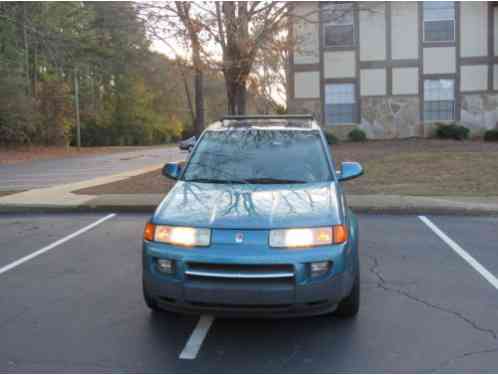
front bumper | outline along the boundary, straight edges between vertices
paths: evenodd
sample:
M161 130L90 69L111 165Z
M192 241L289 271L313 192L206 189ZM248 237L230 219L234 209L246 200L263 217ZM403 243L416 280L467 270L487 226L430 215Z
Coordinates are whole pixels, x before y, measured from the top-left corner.
M186 249L150 242L143 242L143 280L146 291L163 309L187 313L207 313L219 316L293 316L322 314L333 311L341 300L349 294L355 277L351 259L351 251L346 244L298 251L272 250L271 257L269 252L254 252L249 249L247 253L233 251L227 248ZM271 277L271 271L267 277L253 278L235 277L231 278L191 275L192 266L199 264L224 268L264 267L268 270L285 268L292 271L292 275ZM327 274L315 278L311 277L309 269L310 262L329 261L332 266ZM169 276L158 271L156 261L160 258L174 260L174 272Z

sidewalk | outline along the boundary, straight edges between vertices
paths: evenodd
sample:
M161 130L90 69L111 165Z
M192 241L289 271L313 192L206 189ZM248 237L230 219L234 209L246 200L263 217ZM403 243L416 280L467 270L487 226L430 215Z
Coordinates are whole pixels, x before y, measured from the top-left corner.
M82 189L124 180L131 177L142 174L162 168L163 164L157 164L132 171L125 172L109 176L101 177L74 183L59 185L47 188L35 189L15 194L0 197L0 212L35 212L89 210L94 210L100 208L90 203L97 197L92 195L83 195L71 193L74 191Z
M0 212L67 212L82 211L147 212L152 213L165 194L122 194L88 195L74 194L73 191L123 180L161 168L163 164L151 166L137 170L75 183L40 189L36 189L11 195L0 197ZM347 194L348 205L356 212L363 213L424 214L494 215L498 215L498 197L470 197L436 196L431 197L415 196L389 195L378 194L374 195L357 195Z

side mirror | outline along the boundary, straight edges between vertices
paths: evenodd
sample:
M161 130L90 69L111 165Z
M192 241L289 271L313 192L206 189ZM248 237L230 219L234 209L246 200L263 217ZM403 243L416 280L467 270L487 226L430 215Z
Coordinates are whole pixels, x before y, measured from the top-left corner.
M342 162L341 165L341 170L337 172L338 180L341 181L346 181L360 176L363 175L363 170L362 165L356 162Z
M168 163L163 167L162 172L163 176L167 177L171 179L176 180L181 176L182 170L182 164L178 162L173 162L175 163Z

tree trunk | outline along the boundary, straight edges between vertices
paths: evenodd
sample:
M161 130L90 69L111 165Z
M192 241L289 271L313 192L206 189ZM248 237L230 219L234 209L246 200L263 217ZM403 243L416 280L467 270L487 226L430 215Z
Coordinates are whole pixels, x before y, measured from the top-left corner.
M201 69L196 69L195 76L195 130L196 136L199 136L202 132L204 128L204 102L203 77L203 73Z
M249 20L247 3L243 2L223 2L222 7L224 18L224 32L226 36L226 43L223 47L223 63L224 67L223 71L225 79L227 95L228 109L229 114L242 115L246 114L246 106L247 94L246 83L251 67L252 59L249 36ZM219 28L222 27L220 22Z
M224 73L227 98L227 111L229 115L235 115L236 113L236 90L235 86L233 82L230 78L228 73Z
M38 48L36 44L35 43L33 54L32 78L32 94L35 99L37 97L37 93L38 69L37 64L38 66Z
M237 114L241 115L245 115L246 113L247 90L245 86L244 82L237 82L236 108Z
M230 115L242 115L246 114L247 90L245 83L245 80L241 80L233 77L233 74L227 73L224 74L225 80L225 85L227 93L227 110Z
M177 2L176 4L178 13L182 22L186 28L190 39L192 50L192 59L195 73L194 82L195 119L194 126L195 135L199 136L204 128L204 106L203 69L201 57L201 48L198 33L200 31L191 17L190 12L190 4L186 2Z
M184 67L179 65L180 73L181 71L182 77L187 103L191 117L191 119L193 126L195 126L196 118L190 92L190 88L189 87L187 78L185 74Z
M80 100L79 95L79 80L78 71L75 67L74 72L74 99L75 109L76 131L76 141L78 150L80 150L81 146L81 137L80 116L80 108L79 104ZM69 145L68 143L67 146Z
M26 25L27 21L26 7L26 3L23 3L23 38L24 46L25 68L26 90L26 91L29 96L30 94L31 82L30 78L29 59L29 50L28 37Z
M191 32L192 50L194 67L195 75L194 79L195 111L195 135L198 137L202 132L204 128L204 98L203 75L203 70L201 58L200 53L200 45L197 33L192 30Z

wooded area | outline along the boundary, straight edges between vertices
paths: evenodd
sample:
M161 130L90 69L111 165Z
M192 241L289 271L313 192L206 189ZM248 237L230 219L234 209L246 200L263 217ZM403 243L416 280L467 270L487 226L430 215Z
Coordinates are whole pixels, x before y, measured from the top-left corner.
M0 2L0 145L13 146L30 144L63 146L77 143L78 135L76 123L80 123L82 146L113 145L145 145L163 143L201 132L205 125L224 113L243 114L247 111L264 113L286 110L273 100L274 87L285 87L288 50L288 7L286 3L272 2L216 2L210 3L164 2L141 3L121 2ZM174 48L168 57L151 49L152 41L161 41Z
M75 84L79 85L79 99L82 145L146 145L173 141L191 132L193 117L193 71L188 63L179 59L173 60L150 50L151 40L147 37L146 26L133 3L29 2L0 2L0 145L22 145L27 144L60 145L76 144ZM222 75L208 72L204 88L207 120L214 120L227 110Z

